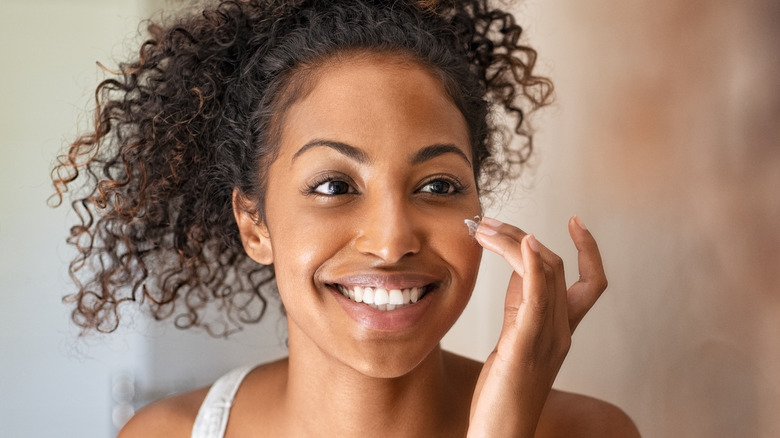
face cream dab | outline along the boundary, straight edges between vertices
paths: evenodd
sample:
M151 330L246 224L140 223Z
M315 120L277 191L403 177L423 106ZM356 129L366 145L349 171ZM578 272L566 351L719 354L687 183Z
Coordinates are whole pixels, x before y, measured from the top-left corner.
M465 219L464 222L466 224L470 236L473 237L475 236L477 229L481 220L480 216L478 215L471 219Z

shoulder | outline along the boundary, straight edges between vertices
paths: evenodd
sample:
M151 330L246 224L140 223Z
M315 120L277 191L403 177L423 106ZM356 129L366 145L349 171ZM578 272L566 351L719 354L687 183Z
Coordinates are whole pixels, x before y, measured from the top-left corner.
M168 438L183 437L190 437L192 433L192 428L199 409L208 392L209 388L207 387L161 400L150 404L137 412L120 431L118 438L147 438L164 437Z
M538 424L536 438L639 438L640 434L631 418L620 408L610 403L591 397L553 389L550 393ZM459 382L463 382L464 391L473 389L483 364L479 362L445 351L445 360L450 370Z
M616 406L607 402L583 395L554 390L552 390L541 416L536 434L537 438L577 437L586 438L639 438L640 434L634 423L626 413Z
M198 413L211 387L210 386L167 398L150 404L137 412L120 431L118 438L163 438L191 437ZM242 379L232 404L229 426L240 427L245 418L257 418L257 411L252 408L259 406L263 408L273 405L276 399L268 395L271 389L284 386L287 358L255 367Z

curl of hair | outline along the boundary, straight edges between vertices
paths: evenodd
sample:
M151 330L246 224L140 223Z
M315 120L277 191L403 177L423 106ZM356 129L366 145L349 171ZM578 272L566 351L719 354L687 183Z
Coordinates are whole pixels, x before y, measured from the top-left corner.
M306 82L322 63L346 53L400 52L435 72L467 120L474 154L474 171L482 195L489 193L505 178L516 177L532 150L532 137L525 116L551 100L552 83L533 74L537 52L519 42L522 31L510 13L489 7L486 0L457 1L437 0L402 1L239 0L222 1L200 14L184 17L169 25L148 25L149 39L142 44L137 59L120 65L116 75L100 83L96 90L94 129L74 140L52 171L57 206L71 187L80 182L71 202L80 222L72 227L68 241L79 251L68 269L78 290L63 299L74 306L71 318L85 331L113 332L118 326L121 303L140 302L158 319L172 317L179 328L202 327L218 337L261 319L275 290L273 266L258 265L244 253L233 214L232 195L234 188L254 201L258 217L263 217L264 166L273 160L284 109L305 92ZM491 123L491 106L503 109L514 123L515 141L498 141L503 128Z

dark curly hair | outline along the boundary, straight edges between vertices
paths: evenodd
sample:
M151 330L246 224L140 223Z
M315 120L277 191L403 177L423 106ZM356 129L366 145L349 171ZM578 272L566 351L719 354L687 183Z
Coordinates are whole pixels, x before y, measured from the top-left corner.
M349 53L394 53L409 57L436 74L466 119L471 138L475 176L482 196L492 191L504 178L516 176L532 150L532 139L525 115L550 101L553 87L547 79L533 75L536 52L519 42L522 30L510 13L489 7L486 0L457 1L301 0L237 0L220 2L200 14L179 18L169 25L148 24L149 39L142 44L137 59L120 65L115 77L104 80L97 87L94 129L75 140L53 169L54 204L59 205L71 185L82 182L71 203L81 222L71 228L69 241L79 252L68 269L79 290L63 299L75 306L71 318L85 331L112 332L119 326L119 306L128 301L144 303L157 320L174 316L177 327L203 327L216 337L260 320L275 289L273 267L256 264L244 253L232 209L233 189L255 202L256 213L263 218L265 168L274 160L284 110L304 94L319 65ZM501 127L491 124L491 105L502 108L514 122L512 142ZM205 315L218 310L219 317Z

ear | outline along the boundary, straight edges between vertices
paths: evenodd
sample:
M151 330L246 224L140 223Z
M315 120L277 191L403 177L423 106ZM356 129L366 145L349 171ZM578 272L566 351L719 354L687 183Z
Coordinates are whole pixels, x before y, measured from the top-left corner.
M252 206L252 202L245 197L237 188L234 188L232 196L232 203L234 216L238 227L243 246L248 256L257 262L264 265L271 265L273 262L273 252L271 244L270 235L266 226L254 210Z

